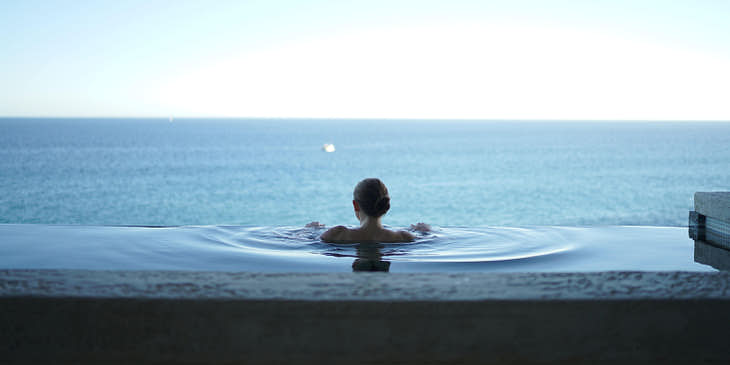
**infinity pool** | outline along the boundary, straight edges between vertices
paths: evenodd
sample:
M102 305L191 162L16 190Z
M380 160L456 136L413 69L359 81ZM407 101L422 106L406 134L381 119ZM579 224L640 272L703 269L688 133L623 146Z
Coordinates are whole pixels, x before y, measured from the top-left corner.
M165 227L27 225L0 225L0 269L24 269L159 270L290 272L388 271L393 272L456 272L471 271L494 272L524 271L543 272L628 270L651 271L661 270L714 271L712 267L693 262L693 241L688 237L686 228L674 227L618 226L592 227L437 227L431 233L420 234L415 242L402 244L327 244L318 239L323 229L292 227L191 226Z

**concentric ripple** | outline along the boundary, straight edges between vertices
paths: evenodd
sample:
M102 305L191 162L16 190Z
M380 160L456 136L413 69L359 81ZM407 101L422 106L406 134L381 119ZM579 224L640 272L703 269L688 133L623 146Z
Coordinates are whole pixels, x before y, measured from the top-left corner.
M260 254L292 256L307 255L323 255L333 257L362 258L366 256L394 262L449 262L453 263L505 261L539 257L567 251L573 248L563 231L549 227L523 228L501 227L466 228L437 228L432 232L418 235L414 242L404 243L390 243L332 244L320 242L319 236L325 229L290 227L204 227L200 233L203 239L210 244L219 244L232 248Z

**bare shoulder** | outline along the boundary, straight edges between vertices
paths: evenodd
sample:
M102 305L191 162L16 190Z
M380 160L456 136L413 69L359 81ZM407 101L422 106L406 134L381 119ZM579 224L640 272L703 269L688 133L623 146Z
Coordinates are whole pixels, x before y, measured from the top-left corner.
M320 235L320 240L327 242L332 242L342 240L342 236L349 230L344 226L340 225L331 228Z
M408 242L413 241L415 240L415 236L409 232L405 231L398 231L402 239L403 240Z
M400 231L384 230L382 235L376 239L378 241L392 243L398 243L411 242L415 240L415 237L410 233L406 231Z

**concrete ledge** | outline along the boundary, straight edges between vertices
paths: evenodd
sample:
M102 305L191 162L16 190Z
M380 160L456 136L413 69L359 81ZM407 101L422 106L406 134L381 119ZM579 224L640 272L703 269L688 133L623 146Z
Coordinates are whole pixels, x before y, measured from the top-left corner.
M710 244L730 251L730 192L697 192L695 195L695 211L689 213L689 236L696 241L701 241L705 244ZM712 258L719 258L722 256L718 254ZM722 266L728 267L728 262ZM717 268L717 264L712 266Z
M644 272L475 274L395 274L373 273L315 274L266 274L244 273L53 271L0 271L0 362L21 363L292 363L469 363L492 364L515 363L727 363L730 359L725 340L730 320L730 273Z
M730 192L696 192L694 195L694 203L695 211L700 214L709 217L711 217L730 223Z
M497 300L590 300L645 299L715 299L730 300L730 273L674 272L599 272L567 273L362 273L284 273L149 271L30 270L29 270L0 270L0 298L17 297L131 298L138 299L197 299L340 301L472 301Z
M730 271L730 250L716 246L700 240L695 240L694 249L694 261L711 266L718 270L726 271Z

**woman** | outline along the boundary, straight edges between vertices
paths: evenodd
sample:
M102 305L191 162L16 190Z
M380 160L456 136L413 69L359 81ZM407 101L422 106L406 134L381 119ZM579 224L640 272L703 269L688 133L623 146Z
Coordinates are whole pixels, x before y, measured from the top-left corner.
M322 234L320 238L325 242L347 243L352 242L380 242L385 243L408 242L413 241L414 237L411 233L404 231L394 231L383 228L380 218L390 209L390 199L387 188L378 178L369 178L361 181L355 187L353 194L353 206L355 215L360 222L360 228L350 229L343 226L333 227ZM418 230L426 230L427 225L420 224L411 228Z

